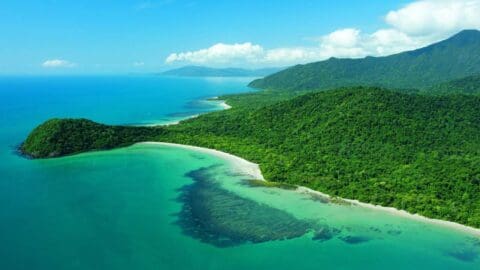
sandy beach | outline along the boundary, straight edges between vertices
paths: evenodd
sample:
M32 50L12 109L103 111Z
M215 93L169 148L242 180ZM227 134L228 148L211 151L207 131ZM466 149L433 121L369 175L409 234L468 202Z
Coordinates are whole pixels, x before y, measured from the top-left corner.
M222 105L223 109L228 110L226 109L230 109L233 108L224 101L223 100L220 104L221 107Z
M234 155L217 150L199 147L179 144L158 142L144 142L139 144L162 145L182 148L199 152L204 153L218 157L227 161L231 164L232 168L235 172L241 173L249 176L253 179L260 180L264 180L264 178L259 167L259 165L246 160Z

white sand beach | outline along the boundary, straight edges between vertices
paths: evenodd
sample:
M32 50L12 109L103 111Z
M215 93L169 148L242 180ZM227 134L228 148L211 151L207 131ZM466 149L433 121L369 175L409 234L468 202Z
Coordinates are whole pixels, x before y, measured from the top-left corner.
M220 106L222 106L224 110L227 110L232 108L233 107L229 105L224 101L223 100L220 104Z
M223 159L227 161L231 164L234 171L235 172L241 173L249 176L253 179L260 180L265 180L260 170L259 165L246 160L234 155L220 151L212 149L186 145L170 143L156 142L143 142L142 144L147 144L162 145L167 146L178 147L191 150L216 156Z

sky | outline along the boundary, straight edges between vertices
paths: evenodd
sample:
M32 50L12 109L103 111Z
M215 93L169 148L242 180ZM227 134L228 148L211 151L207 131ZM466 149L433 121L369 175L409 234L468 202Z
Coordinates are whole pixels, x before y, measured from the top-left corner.
M68 1L56 0L0 0L0 74L85 74L157 72L186 65L200 65L216 67L242 67L247 68L278 67L323 60L333 57L346 58L359 58L367 56L382 56L418 48L446 38L463 29L480 29L480 0L401 0L397 1L373 0L234 0L129 0Z

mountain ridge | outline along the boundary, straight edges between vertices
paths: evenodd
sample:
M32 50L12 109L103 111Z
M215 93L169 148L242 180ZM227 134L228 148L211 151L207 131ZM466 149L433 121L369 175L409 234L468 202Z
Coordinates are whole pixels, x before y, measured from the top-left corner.
M480 73L480 30L464 30L447 39L419 49L381 57L367 57L359 59L348 59L331 58L327 60L291 67L261 79L255 80L248 85L258 89L285 90L323 90L347 86L355 86L360 85L404 89L416 88L425 89L434 85L463 77Z

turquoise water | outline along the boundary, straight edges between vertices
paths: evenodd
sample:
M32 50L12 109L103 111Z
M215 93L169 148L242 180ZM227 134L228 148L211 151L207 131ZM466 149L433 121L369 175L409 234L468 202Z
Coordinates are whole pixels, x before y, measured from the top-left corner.
M201 102L203 98L229 93L247 91L247 80L179 79L148 76L108 77L0 78L0 161L0 269L305 269L480 269L480 238L464 232L355 206L331 204L318 197L287 190L249 186L246 176L233 169L235 165L214 156L173 147L141 144L126 148L47 160L27 160L15 155L14 148L35 125L50 117L85 117L111 124L148 124L169 121L203 112L219 109L218 104Z

